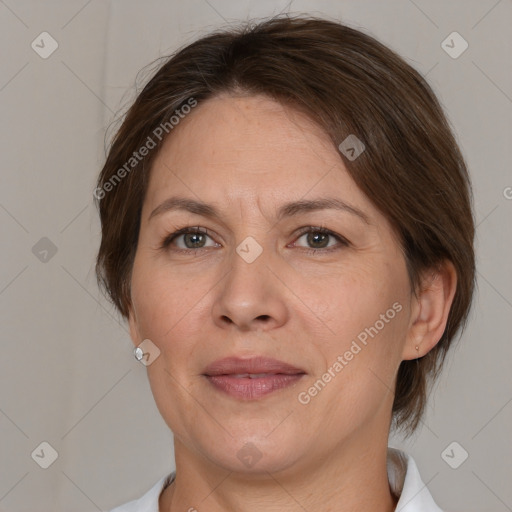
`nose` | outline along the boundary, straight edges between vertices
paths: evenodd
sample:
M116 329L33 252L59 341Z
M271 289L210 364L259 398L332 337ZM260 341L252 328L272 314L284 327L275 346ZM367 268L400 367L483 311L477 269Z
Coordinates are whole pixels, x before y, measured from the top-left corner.
M279 273L272 263L267 250L263 251L254 261L246 260L235 251L233 251L229 261L230 269L216 288L217 295L212 310L214 323L221 328L235 328L241 331L262 330L271 330L286 323L288 316L286 293L287 288L279 278Z

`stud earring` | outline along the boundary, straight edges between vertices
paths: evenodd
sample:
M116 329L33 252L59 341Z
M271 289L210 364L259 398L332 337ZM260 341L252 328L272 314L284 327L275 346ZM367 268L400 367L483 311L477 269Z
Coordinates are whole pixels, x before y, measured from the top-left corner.
M136 347L133 352L134 353L134 357L140 362L144 354L143 350L139 347Z

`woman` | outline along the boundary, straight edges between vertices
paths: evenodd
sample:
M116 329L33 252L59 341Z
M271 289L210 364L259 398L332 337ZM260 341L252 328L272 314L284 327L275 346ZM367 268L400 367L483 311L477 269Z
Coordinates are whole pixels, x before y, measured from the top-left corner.
M114 511L327 511L439 511L410 456L387 446L390 428L412 434L423 414L429 381L437 376L454 337L467 320L474 284L473 221L470 184L465 164L437 99L421 76L392 51L365 34L332 21L302 16L277 18L244 28L213 33L187 46L162 65L137 98L117 132L95 190L102 224L102 238L97 261L97 278L129 325L137 359L144 363L158 409L174 435L176 471L163 477L140 499Z

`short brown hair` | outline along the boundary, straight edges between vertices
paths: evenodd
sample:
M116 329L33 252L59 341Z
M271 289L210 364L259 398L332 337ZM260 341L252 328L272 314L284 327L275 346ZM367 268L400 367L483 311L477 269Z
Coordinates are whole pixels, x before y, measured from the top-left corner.
M165 137L157 141L154 149L127 169L126 164L151 136L191 99L199 103L220 93L262 94L305 113L326 131L336 148L348 135L355 134L367 147L355 161L340 154L352 179L390 222L398 236L406 261L412 289L416 292L422 271L437 267L444 259L452 261L457 273L457 287L445 330L438 344L421 359L401 362L398 372L393 408L393 425L409 435L415 430L424 412L429 381L438 377L448 349L458 330L465 327L471 304L475 281L474 228L471 185L465 163L439 102L422 76L394 52L370 36L340 23L317 17L285 15L214 32L181 49L165 61L136 98L114 138L104 166L99 176L95 196L101 219L102 237L96 263L97 280L125 319L129 315L131 273L138 240L141 212L151 165Z

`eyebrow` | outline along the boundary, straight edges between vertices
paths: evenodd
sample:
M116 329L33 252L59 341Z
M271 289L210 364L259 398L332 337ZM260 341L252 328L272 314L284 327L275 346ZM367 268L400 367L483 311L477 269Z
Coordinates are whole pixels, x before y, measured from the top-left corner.
M347 212L359 218L367 224L370 224L368 216L364 212L357 208L348 204L337 198L326 197L310 200L302 200L286 203L280 207L277 213L277 220L280 221L285 217L289 217L312 211L331 209ZM188 198L178 196L168 198L153 210L148 218L148 222L153 218L168 211L177 210L182 210L205 217L208 217L220 220L221 214L214 205Z

